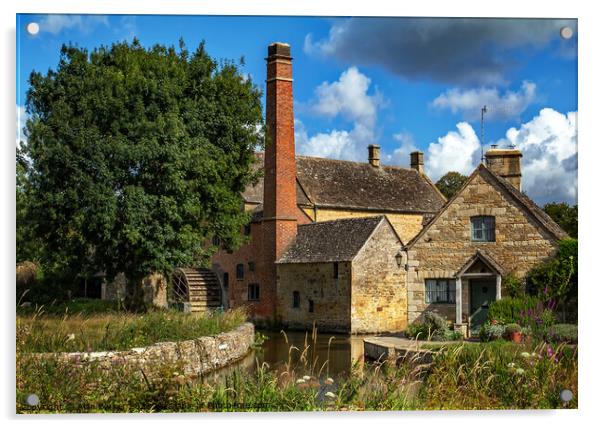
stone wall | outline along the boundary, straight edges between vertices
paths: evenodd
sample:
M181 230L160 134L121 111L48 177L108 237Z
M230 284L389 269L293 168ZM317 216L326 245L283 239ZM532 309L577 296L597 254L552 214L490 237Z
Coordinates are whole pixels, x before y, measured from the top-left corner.
M402 331L407 325L407 295L405 283L405 272L403 266L398 266L395 257L398 253L401 245L389 222L383 221L354 259L352 266L351 333L360 333L395 332Z
M147 376L151 376L164 365L176 367L187 375L202 375L226 366L242 358L249 352L254 340L254 324L246 323L231 331L214 336L201 337L196 339L177 342L161 342L142 348L134 348L128 351L119 351L64 353L46 353L36 354L39 358L50 359L56 359L77 364L97 363L102 367L109 367L114 364L123 364L142 369Z
M533 266L554 255L557 249L556 239L540 226L526 210L514 202L505 190L483 174L477 174L462 192L433 223L408 251L408 273L407 271L409 321L413 322L426 310L434 310L446 315L450 321L454 320L455 304L436 304L426 305L425 300L425 278L452 278L475 252L479 249L487 253L501 267L505 274L513 274L522 278ZM470 217L479 215L488 215L495 216L495 242L471 242L471 230ZM463 307L467 316L469 304L468 282L463 282Z
M318 331L341 332L350 332L351 328L350 302L351 294L350 286L351 280L351 262L338 262L338 278L334 278L334 268L333 263L304 263L282 264L278 265L277 308L277 317L284 326L293 329L311 329L314 323L318 326ZM300 308L293 308L293 291L298 291L300 295ZM309 300L313 300L314 313L309 312Z
M314 209L305 209L306 214L315 221L327 221L345 218L372 217L383 214L385 214L388 219L391 223L400 237L403 243L408 243L412 238L416 236L423 226L423 214L410 214L382 213L371 211L341 210L339 209L326 209L318 208L314 213Z

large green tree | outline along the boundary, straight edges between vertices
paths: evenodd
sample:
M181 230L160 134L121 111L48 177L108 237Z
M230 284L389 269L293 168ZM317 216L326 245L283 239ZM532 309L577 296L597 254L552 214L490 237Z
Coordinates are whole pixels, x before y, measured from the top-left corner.
M203 263L209 257L206 239L217 234L226 246L235 247L242 241L240 230L248 219L242 209L241 191L256 178L251 168L255 148L261 145L262 106L260 90L231 62L218 63L207 54L202 43L192 55L181 42L179 48L159 46L145 48L136 40L88 51L74 46L63 46L58 67L44 74L32 72L27 97L28 120L26 126L27 141L23 151L30 163L28 174L30 193L28 216L35 237L44 243L44 264L52 269L64 269L86 273L104 271L110 279L122 271L128 279L129 300L133 307L141 303L140 282L150 272L168 272L175 266Z
M436 182L436 186L445 197L449 199L454 196L463 185L468 177L454 171L450 171L443 176Z
M549 203L544 206L544 211L561 227L573 238L577 239L578 235L578 205L571 206L564 202L562 203Z

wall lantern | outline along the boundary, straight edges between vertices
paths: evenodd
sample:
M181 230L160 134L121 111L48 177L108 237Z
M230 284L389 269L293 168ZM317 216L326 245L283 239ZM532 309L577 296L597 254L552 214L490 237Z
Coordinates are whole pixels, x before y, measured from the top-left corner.
M395 256L396 264L397 262L398 267L401 267L403 256L400 250Z

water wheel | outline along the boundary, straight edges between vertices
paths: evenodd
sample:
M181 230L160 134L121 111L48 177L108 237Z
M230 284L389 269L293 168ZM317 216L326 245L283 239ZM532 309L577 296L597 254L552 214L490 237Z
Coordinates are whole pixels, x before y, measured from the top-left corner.
M179 268L174 271L172 279L173 286L171 296L171 301L177 305L183 304L189 307L191 312L200 312L219 308L222 304L221 288L218 277L212 270L204 268Z

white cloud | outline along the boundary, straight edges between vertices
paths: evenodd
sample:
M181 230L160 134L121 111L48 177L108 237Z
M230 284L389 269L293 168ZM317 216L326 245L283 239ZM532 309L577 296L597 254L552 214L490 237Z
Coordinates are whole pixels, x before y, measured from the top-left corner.
M506 137L496 142L501 147L513 145L522 151L522 190L537 203L542 205L548 202L563 201L572 204L577 203L577 112L563 114L550 108L544 108L533 119L517 128L513 127L506 132ZM449 171L456 171L466 175L472 172L478 164L480 157L480 145L474 129L466 122L457 123L458 132L451 131L428 146L425 164L428 175L435 181Z
M367 94L371 83L371 79L361 73L356 67L350 67L340 75L339 80L331 83L324 82L314 90L318 99L311 107L314 113L324 115L328 117L333 117L340 115L353 121L361 123L366 126L374 126L376 119L378 109L383 103L382 97L377 91L372 95Z
M518 118L526 109L531 104L536 100L536 84L528 81L524 81L519 91L506 90L502 95L497 88L482 88L464 90L457 88L451 89L441 94L431 102L431 106L437 109L445 110L449 110L453 113L460 113L468 120L480 119L481 109L484 105L488 107L486 115L487 119L496 119L507 120Z
M512 144L522 151L522 186L524 191L539 204L556 201L564 201L570 203L577 203L577 112L570 112L563 114L550 108L544 108L530 121L517 128L510 128L506 134L506 138L500 140L496 144L505 145Z
M368 145L376 141L376 133L375 129L378 110L384 106L384 99L377 90L369 95L371 80L355 67L351 67L342 73L338 80L332 83L324 82L315 89L315 99L306 107L309 113L330 118L341 117L352 123L351 128L347 130L335 129L325 133L319 133L310 136L300 119L295 121L295 137L299 154L350 160L361 160L366 159L366 149Z
M410 153L419 149L416 147L413 135L407 131L403 131L393 135L394 140L401 144L394 150L392 154L384 154L383 159L384 163L393 164L406 166L409 165L410 157Z
M25 107L17 104L16 107L16 120L17 118L16 125L16 142L17 148L20 148L22 141L26 143L26 138L24 134L23 129L25 126L28 116Z
M430 143L427 154L425 164L426 171L430 178L436 181L443 175L450 171L455 171L466 175L470 173L476 165L474 158L475 154L479 152L480 147L479 140L472 126L466 122L461 122L456 125L458 131L449 131L444 137L439 137L437 143Z
M44 16L40 21L40 32L47 32L56 35L65 30L74 28L86 34L90 33L96 26L100 25L109 26L108 16L104 15L70 15L50 14Z

